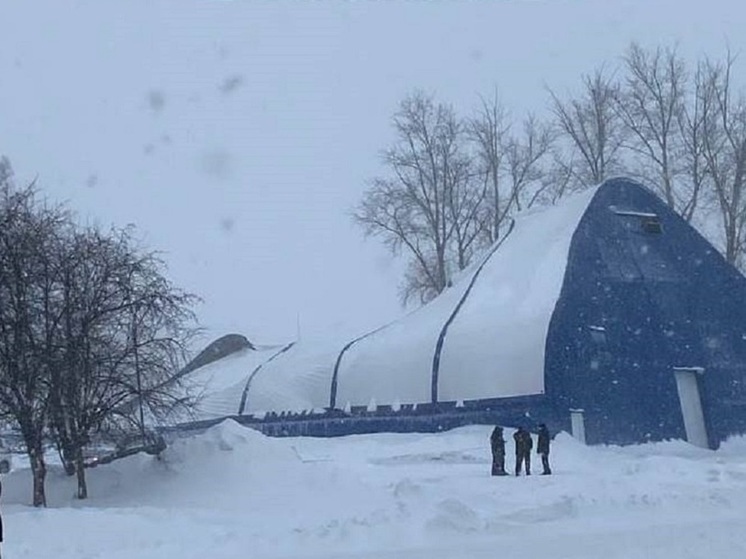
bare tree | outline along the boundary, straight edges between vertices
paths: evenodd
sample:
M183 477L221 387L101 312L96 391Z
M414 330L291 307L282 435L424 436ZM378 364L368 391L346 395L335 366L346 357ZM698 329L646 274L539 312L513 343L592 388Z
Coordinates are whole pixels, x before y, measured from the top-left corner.
M40 200L34 187L15 188L7 160L0 160L0 413L17 425L26 447L32 471L34 506L46 506L44 449L50 438L56 440L68 472L78 474L78 497L87 497L83 452L92 435L111 424L126 421L144 428L144 415L129 403L133 400L141 401L150 419L159 419L175 407L188 403L188 398L178 385L178 373L183 363L183 346L193 332L191 306L195 298L176 289L163 274L163 265L154 255L137 249L127 232L104 234L95 230L81 230L64 208L51 206Z
M506 196L502 189L502 181L504 151L510 128L510 124L507 112L500 101L496 91L490 99L481 98L481 105L475 115L468 121L468 133L476 149L477 156L485 182L489 187L489 203L484 205L484 214L483 219L486 225L484 231L488 236L488 243L493 243L500 237L502 225L508 217L510 209L503 203Z
M391 176L375 178L354 215L354 219L365 229L366 234L381 236L395 254L405 249L410 258L402 292L404 302L414 297L425 303L445 289L449 282L451 268L466 266L473 245L479 236L474 233L478 225L475 209L484 186L474 181L473 163L465 149L465 128L450 106L438 103L430 96L417 92L403 100L393 120L397 138L395 145L383 153L384 164L391 170ZM451 253L455 242L457 249L456 257Z
M722 220L725 245L725 259L735 265L740 264L746 242L746 102L742 92L733 92L732 71L735 58L729 51L724 62L715 62L707 58L700 64L698 91L702 122L702 154L713 188Z
M506 211L511 211L514 206L518 212L525 207L530 207L543 199L542 195L548 184L546 180L548 171L548 166L544 164L552 152L554 140L554 132L551 126L541 122L530 113L523 123L522 134L511 134L507 141L505 148L505 172L507 176L509 197L506 205Z
M555 135L551 126L541 122L535 115L529 114L517 130L512 123L507 112L496 94L490 99L481 98L481 106L468 123L469 134L487 190L482 210L483 231L486 235L486 244L493 244L500 236L503 225L509 220L514 212L544 200L542 193L549 184L546 179L548 167L545 163L551 153Z
M156 416L177 404L188 405L175 381L183 362L181 358L186 342L194 332L190 307L195 298L174 288L161 272L162 263L152 254L139 251L132 241L129 230L104 233L95 229L74 232L66 245L62 292L64 303L62 334L64 357L51 382L52 404L50 411L55 436L68 473L77 473L79 499L87 498L84 450L95 434L124 419L139 429L145 445L144 407L150 411L149 416ZM136 399L140 407L122 405Z
M560 135L566 140L570 154L563 159L573 162L572 173L575 181L582 187L598 184L621 168L621 151L625 134L624 127L616 109L619 87L612 77L601 68L597 70L590 76L583 76L582 80L583 88L581 96L563 101L550 89L552 108Z
M684 61L674 49L663 49L659 47L652 51L647 51L634 42L629 48L624 58L626 73L625 82L616 106L618 113L630 132L627 147L637 156L643 175L666 202L668 206L689 220L694 213L699 195L700 181L686 181L685 153L687 145L685 135L697 134L690 126L692 122L686 109L686 88L688 78Z
M484 221L481 216L484 208L487 194L487 185L476 171L471 158L464 156L454 162L449 171L451 175L449 192L447 197L448 219L453 226L452 247L451 253L457 269L462 270L470 263L476 249L481 247L479 240L485 229Z
M692 81L693 89L689 93L680 117L679 127L681 131L682 148L681 165L685 183L689 185L689 202L680 209L682 215L688 222L692 220L701 206L700 201L707 199L707 195L711 190L707 162L705 158L705 129L706 123L704 119L703 101L706 97L705 93L706 83L704 65L699 62Z
M6 156L0 156L0 186L5 187L10 187L13 176L13 172L12 167L9 160Z
M49 406L49 372L59 360L57 329L61 306L55 301L59 269L57 257L60 244L59 232L66 219L65 214L57 208L50 208L38 203L33 187L15 189L6 173L4 181L0 186L0 410L18 426L28 454L33 478L33 506L46 506L46 497L44 487L46 468L44 457L44 438Z

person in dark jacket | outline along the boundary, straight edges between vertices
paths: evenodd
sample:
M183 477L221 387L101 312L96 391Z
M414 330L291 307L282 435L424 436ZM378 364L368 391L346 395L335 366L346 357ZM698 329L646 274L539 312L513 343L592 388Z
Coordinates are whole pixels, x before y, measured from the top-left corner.
M519 427L513 436L515 442L516 462L515 475L520 476L522 465L525 464L526 475L530 475L530 456L533 445L533 441L530 433L523 427Z
M3 529L2 518L0 515L0 543L4 542L3 541ZM0 496L2 493L2 484L0 481Z
M550 434L545 424L541 423L539 427L537 445L537 452L541 457L543 469L542 475L550 475L552 472L549 463L550 441Z
M490 439L492 456L492 465L491 476L502 476L507 475L505 468L505 441L503 437L503 429L497 425L492 432Z

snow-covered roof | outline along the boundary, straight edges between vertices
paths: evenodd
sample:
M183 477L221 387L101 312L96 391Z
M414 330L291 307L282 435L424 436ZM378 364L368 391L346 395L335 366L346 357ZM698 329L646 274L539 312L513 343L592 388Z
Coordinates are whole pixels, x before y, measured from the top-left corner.
M549 322L562 286L572 235L596 190L592 189L569 197L555 206L519 215L511 231L497 248L469 269L455 284L425 306L349 345L350 340L301 340L289 347L241 351L194 372L195 377L204 381L205 396L200 413L204 418L230 414L310 410L329 406L332 386L336 385L336 407L430 402L435 390L439 402L538 394L544 391L544 345ZM445 323L450 323L442 344L437 380L433 387L433 359Z
M190 385L199 390L199 414L202 419L222 417L238 414L242 395L248 379L254 370L265 362L283 346L252 349L246 348L233 353L219 360L199 368L189 375Z

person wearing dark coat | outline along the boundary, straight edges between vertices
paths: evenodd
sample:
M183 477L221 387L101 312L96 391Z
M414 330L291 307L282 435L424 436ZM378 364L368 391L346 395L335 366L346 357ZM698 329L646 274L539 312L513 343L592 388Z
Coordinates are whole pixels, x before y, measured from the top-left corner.
M550 434L545 424L541 423L539 427L537 445L537 452L541 457L543 469L542 475L551 475L551 469L549 463L550 441Z
M492 465L491 476L502 476L507 475L505 468L505 441L503 437L503 429L497 425L492 432L490 439L492 456Z
M0 543L4 542L3 541L3 529L2 518L0 515ZM2 493L2 484L0 481L0 496Z
M530 433L522 427L519 427L513 436L515 442L516 462L515 475L520 476L522 465L525 464L526 475L530 475L530 456L533 445L533 441Z

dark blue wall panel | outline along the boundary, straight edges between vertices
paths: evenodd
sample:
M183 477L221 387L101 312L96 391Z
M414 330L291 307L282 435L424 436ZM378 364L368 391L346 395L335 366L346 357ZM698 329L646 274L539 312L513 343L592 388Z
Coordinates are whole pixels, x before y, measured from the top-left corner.
M584 408L588 443L629 443L685 437L673 368L695 366L706 369L699 383L711 446L715 446L731 433L746 432L746 279L723 259L711 245L648 190L631 180L614 179L601 186L590 204L573 237L563 287L551 321L546 344L545 376L547 396L569 430L569 408ZM657 214L656 220L642 214Z

